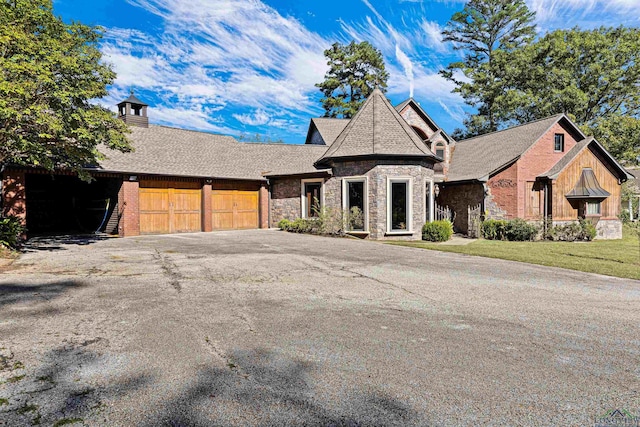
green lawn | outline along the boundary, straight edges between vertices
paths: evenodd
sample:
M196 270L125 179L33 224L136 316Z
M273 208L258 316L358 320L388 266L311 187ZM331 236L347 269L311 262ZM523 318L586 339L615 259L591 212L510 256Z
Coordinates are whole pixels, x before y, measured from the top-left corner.
M445 245L437 243L423 242L388 242L391 244L472 255L503 259L564 268L625 278L640 279L640 260L638 238L625 226L623 240L598 240L591 242L552 242L548 241L532 242L515 242L479 240L464 246Z

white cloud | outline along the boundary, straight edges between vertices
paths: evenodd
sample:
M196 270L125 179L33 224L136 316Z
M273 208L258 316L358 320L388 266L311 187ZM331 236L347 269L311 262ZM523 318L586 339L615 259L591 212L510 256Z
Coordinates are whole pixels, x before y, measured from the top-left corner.
M437 106L443 103L450 105L449 109L444 111L454 120L460 123L463 102L459 95L452 93L454 85L438 74L443 67L440 62L450 53L441 41L439 24L425 19L404 21L393 27L373 6L368 0L362 0L374 15L368 16L361 23L352 23L340 22L342 30L348 37L358 41L368 41L381 50L390 76L388 83L388 91L390 95L403 97L412 96Z
M640 22L640 1L636 0L526 0L527 4L531 10L536 12L537 20L544 28L550 26L559 26L565 28L574 25L584 26L585 22L591 21L592 26L607 25L619 25L623 23L635 23ZM593 17L595 12L597 16Z
M277 109L286 117L302 113L317 114L321 111L318 103L310 100L317 91L314 84L322 80L327 67L323 52L331 43L303 26L295 19L281 16L276 10L258 1L194 0L187 2L176 0L127 0L133 4L164 19L161 33L155 37L134 30L115 28L108 30L102 48L106 61L112 63L118 75L112 92L121 93L131 88L147 90L178 112L173 118L169 115L161 116L163 121L180 125L184 117L181 112L205 105L214 110L230 105L236 108L253 108L264 112ZM191 125L206 123L217 127L200 113L190 120ZM158 108L153 108L151 119L159 119Z
M240 122L246 125L255 126L259 126L267 124L270 120L270 116L266 112L262 110L257 110L252 114L233 114L233 117Z

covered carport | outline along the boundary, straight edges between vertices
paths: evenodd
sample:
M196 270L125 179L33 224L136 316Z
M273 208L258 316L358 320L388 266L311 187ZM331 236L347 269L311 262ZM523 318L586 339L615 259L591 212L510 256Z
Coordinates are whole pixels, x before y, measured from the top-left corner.
M25 184L26 222L29 235L56 234L80 234L101 232L112 234L117 233L118 213L118 195L123 179L117 175L100 174L94 176L91 182L82 181L76 175L68 174L53 174L44 172L34 171L25 173Z

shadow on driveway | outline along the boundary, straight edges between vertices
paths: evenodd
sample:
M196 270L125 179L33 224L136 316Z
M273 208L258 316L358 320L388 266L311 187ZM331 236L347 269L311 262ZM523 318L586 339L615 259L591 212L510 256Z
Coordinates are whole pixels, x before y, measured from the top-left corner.
M113 236L102 234L84 234L80 235L62 235L40 236L31 237L23 244L21 249L25 252L44 251L49 251L64 250L66 245L70 245L83 246L114 238Z
M81 282L72 280L66 280L49 283L31 285L27 285L7 283L0 284L0 308L11 304L43 301L47 301L59 297L64 293L72 289L76 289L87 286Z
M325 385L314 384L312 375L323 377L313 363L288 358L282 355L261 349L237 352L230 358L226 368L203 366L191 377L186 372L180 382L168 384L157 367L138 372L130 372L131 368L123 359L109 356L108 345L98 339L56 349L48 353L43 364L21 382L0 387L0 397L8 399L8 405L1 411L9 422L19 423L32 421L35 417L44 424L76 419L92 423L119 425L130 423L142 426L279 426L294 425L317 426L427 426L432 424L408 405L378 390L345 389L343 383L329 390ZM111 378L107 385L97 386L91 375ZM33 408L32 413L25 414L23 408Z

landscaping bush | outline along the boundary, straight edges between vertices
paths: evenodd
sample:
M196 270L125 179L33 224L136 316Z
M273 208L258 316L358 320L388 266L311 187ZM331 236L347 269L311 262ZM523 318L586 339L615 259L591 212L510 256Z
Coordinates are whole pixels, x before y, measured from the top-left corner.
M283 219L279 221L277 225L280 229L285 231L289 231L290 227L291 227L292 223L290 220L286 219Z
M490 219L483 222L482 227L482 234L485 239L490 240L528 241L536 240L535 239L539 232L539 227L522 219L506 220L496 220Z
M278 222L278 227L285 231L300 233L306 233L323 235L344 236L350 231L364 228L364 214L359 208L353 208L349 211L343 211L339 209L322 208L316 212L318 216L311 218L298 218L293 221L285 219Z
M481 228L483 237L488 240L506 240L506 232L508 221L504 220L498 220L490 219L484 221Z
M298 233L305 233L310 231L311 227L310 221L307 219L301 218L297 218L292 222L290 227L288 231L290 231Z
M439 220L425 223L422 229L422 239L427 241L436 242L441 242L448 241L453 234L453 226L451 222L447 220Z
M595 227L591 221L581 219L581 220L553 226L547 229L546 238L550 240L571 242L576 241L592 241L596 236L597 232Z
M11 216L0 217L0 245L13 249L17 248L21 242L22 236L26 230L22 224L19 218Z
M539 227L520 218L508 221L508 224L506 232L506 239L510 241L534 241L539 232Z
M622 224L626 224L630 222L630 213L628 209L622 209L621 214L620 212L619 219L624 223Z

